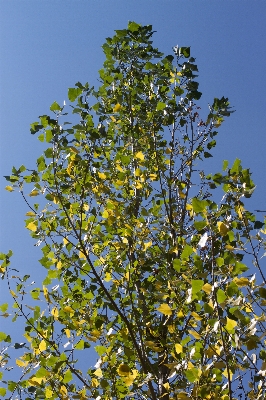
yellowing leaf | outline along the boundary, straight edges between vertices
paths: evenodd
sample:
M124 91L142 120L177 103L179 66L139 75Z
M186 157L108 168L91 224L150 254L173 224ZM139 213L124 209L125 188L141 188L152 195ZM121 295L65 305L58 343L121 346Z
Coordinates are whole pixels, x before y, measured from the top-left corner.
M200 320L203 318L200 316L195 312L191 312L191 314L196 320Z
M44 340L42 340L39 345L39 349L41 352L46 350L47 344L46 346L46 341Z
M27 228L28 229L34 232L37 230L37 226L33 223L35 222L31 222L26 226Z
M164 385L163 383L164 388L168 391L170 391L170 386L168 382L167 381Z
M29 211L24 215L29 216L36 216L36 213L31 211Z
M10 192L14 191L13 187L8 185L8 186L5 187L5 191L6 190Z
M102 370L99 368L95 370L94 375L100 378L102 378L103 374L102 375Z
M194 338L199 339L202 337L198 334L199 333L193 330L188 330L188 331Z
M115 112L119 112L121 110L122 106L118 103L114 106L113 111Z
M29 362L25 362L21 360L17 359L16 360L16 364L21 367L25 367L28 363Z
M74 310L69 306L65 306L64 309L64 311L70 314L71 315L72 314L73 315L74 314Z
M172 311L168 304L161 304L158 308L157 310L163 314L166 315L170 315L168 316L172 315Z
M45 397L49 399L50 398L52 397L54 392L53 391L50 387L46 387L45 392Z
M62 262L60 261L58 261L56 265L56 268L60 270L62 267Z
M202 290L206 292L208 294L210 294L212 291L212 286L208 283L207 283L203 285Z
M54 319L56 319L57 321L59 313L59 312L57 308L55 306L51 311L52 316L53 314Z
M124 172L124 169L118 164L116 164L116 169L121 172Z
M103 219L104 218L108 218L109 216L108 210L104 210L102 214Z
M123 380L126 385L127 386L133 385L132 384L137 376L138 374L138 370L134 369L128 376L123 379Z
M71 331L69 329L65 329L65 331L67 338L70 338L71 334Z
M120 364L119 368L117 370L119 376L129 376L130 372L130 369L128 365L124 364Z
M142 174L142 172L140 168L137 168L135 171L135 176L141 176Z
M230 251L232 251L236 249L234 247L230 245L226 245L225 248Z
M183 350L183 346L182 345L177 343L176 345L175 343L175 350L177 354L180 354Z
M104 173L98 172L98 175L100 179L106 179L106 174Z
M152 246L152 241L144 243L144 251L148 250L146 249Z
M244 287L249 285L249 279L244 277L239 278L235 277L233 280L236 284L236 285L240 287Z
M40 384L39 385L44 381L46 381L46 378L44 377L40 377L40 378L33 376L33 377L28 380L28 381L32 386L36 386L36 384Z
M144 160L144 154L140 151L135 154L135 158L137 158L141 160Z
M234 329L236 327L237 323L235 320L229 319L227 316L227 320L226 327L225 325L226 330L230 331Z
M218 229L219 231L222 236L225 236L228 232L229 230L228 226L224 223L220 221L217 223Z
M60 395L61 394L64 396L66 396L68 392L67 393L67 389L63 384L60 388L59 393L60 391Z
M38 196L39 195L39 191L38 190L34 190L30 193L29 194L30 197Z
M92 387L96 388L97 387L99 386L99 382L96 378L92 378L91 381ZM86 399L88 397L82 397L82 399Z

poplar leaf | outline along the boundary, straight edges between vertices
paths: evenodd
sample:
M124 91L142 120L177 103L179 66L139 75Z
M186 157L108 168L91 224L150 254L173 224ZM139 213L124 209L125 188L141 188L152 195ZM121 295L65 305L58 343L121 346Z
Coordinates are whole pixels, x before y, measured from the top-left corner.
M223 222L219 221L217 224L219 233L223 236L224 236L228 233L229 229L227 225Z
M45 351L47 346L46 343L46 341L44 340L42 340L39 345L39 350L41 351Z
M137 158L143 161L144 159L144 154L140 151L135 154L135 158Z
M34 232L37 230L37 227L34 222L30 222L26 227L28 227L26 228Z
M172 315L172 311L168 304L161 304L158 308L157 310L161 312L161 313L165 315L170 315L168 316Z
M114 106L113 111L115 112L119 112L121 110L122 106L118 103Z
M128 365L124 364L120 364L120 365L117 371L119 376L129 376L130 373L130 369Z
M175 344L175 350L177 354L178 354L182 353L183 349L183 346L180 344Z
M230 331L234 329L236 327L237 323L235 320L229 319L227 316L226 319L227 317L227 322L225 326L226 330Z

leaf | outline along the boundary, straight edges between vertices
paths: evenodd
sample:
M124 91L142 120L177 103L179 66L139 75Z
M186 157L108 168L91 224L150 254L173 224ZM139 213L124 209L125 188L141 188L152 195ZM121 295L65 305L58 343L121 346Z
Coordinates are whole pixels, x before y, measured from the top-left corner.
M126 377L123 379L126 385L127 386L131 386L136 378L138 374L138 370L134 369L133 369L131 373Z
M204 284L204 281L202 280L192 280L192 294L195 294L199 292L199 290L200 292Z
M157 111L161 111L161 110L165 109L166 105L166 103L160 102L158 102L157 105L156 109Z
M194 212L198 213L202 212L207 208L208 204L206 200L199 200L198 198L194 197L191 202Z
M39 345L39 349L41 352L46 350L47 345L45 340L42 340Z
M23 361L18 359L17 359L16 360L16 364L21 367L24 367L28 364Z
M210 294L212 291L212 286L208 283L207 283L202 286L202 290L206 292L208 294Z
M72 102L74 102L78 96L82 93L82 89L78 88L69 88L68 91L68 99Z
M119 376L124 376L128 377L130 374L130 369L128 365L124 364L120 364L118 369L117 370Z
M227 317L226 316L227 322L225 326L226 330L231 331L237 326L237 322L234 320L230 319Z
M5 187L5 191L6 190L10 192L14 191L13 187L8 185L8 186Z
M34 222L30 222L26 227L28 227L26 228L34 232L37 230L37 227L35 223Z
M101 378L103 377L103 374L101 369L99 367L98 370L97 368L93 374L98 377Z
M243 287L248 286L250 282L248 278L243 277L239 278L235 277L233 280L236 284L239 287Z
M177 354L178 354L182 353L183 349L183 346L182 345L178 343L179 344L175 344L175 350Z
M76 344L75 349L79 350L83 350L84 348L84 340L81 340Z
M61 109L60 105L55 101L55 103L54 101L50 107L50 110L53 111L60 111Z
M220 221L217 224L219 233L223 236L224 236L228 233L229 229L227 225L224 223Z
M50 388L52 387L46 387L45 390L45 394L46 398L50 399L51 398L53 397L53 393L54 393L52 389Z
M157 310L163 314L166 315L170 315L168 316L172 315L172 311L168 304L161 304L158 308Z
M6 394L6 389L4 388L0 388L0 394L1 396L5 396Z
M218 289L217 292L217 300L218 304L219 304L223 303L226 299L227 297L225 293L222 289Z
M193 330L188 330L188 334L189 333L196 339L201 339L201 335L197 332Z
M118 103L114 106L113 111L115 112L119 112L121 110L122 106Z
M143 161L144 159L144 154L140 151L135 154L135 158L137 158Z

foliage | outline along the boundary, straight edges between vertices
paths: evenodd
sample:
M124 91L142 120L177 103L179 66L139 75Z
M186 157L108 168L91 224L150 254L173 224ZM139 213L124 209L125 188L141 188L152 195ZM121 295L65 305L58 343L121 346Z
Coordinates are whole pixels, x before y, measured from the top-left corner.
M15 362L21 373L17 380L3 378L0 395L7 398L47 399L198 399L237 399L240 395L248 399L265 399L266 352L265 347L265 279L260 264L260 251L265 249L265 225L245 208L244 199L250 197L255 187L249 169L244 169L237 158L231 168L225 160L222 172L206 176L199 168L200 162L209 157L216 142L217 129L232 112L227 98L215 99L206 120L200 119L198 101L201 95L196 81L197 67L188 47L174 47L174 56L165 56L152 45L152 27L130 22L127 29L120 30L102 46L107 59L99 72L101 84L98 89L79 83L67 92L76 123L68 123L66 107L54 102L50 108L54 116L42 115L31 127L31 133L49 146L38 159L36 169L13 168L6 190L18 189L29 207L25 226L42 250L41 265L48 271L42 285L29 291L28 274L22 278L13 275L10 260L12 253L2 254L1 274L7 281L14 303L12 312L6 303L0 307L4 317L13 314L13 324L21 316L25 321L24 343L14 345L11 336L1 332L0 339L3 343L1 363L6 376L13 361L8 352L18 348L22 352ZM87 359L94 347L99 359L94 366L87 365ZM216 188L223 188L222 200L214 201L219 197ZM248 267L253 262L257 273Z

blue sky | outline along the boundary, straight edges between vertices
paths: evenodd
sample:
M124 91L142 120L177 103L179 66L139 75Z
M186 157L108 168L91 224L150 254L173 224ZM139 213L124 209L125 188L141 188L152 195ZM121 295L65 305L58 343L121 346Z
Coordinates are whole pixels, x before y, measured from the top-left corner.
M49 107L55 100L61 104L67 99L67 89L79 81L97 85L97 72L101 67L104 59L101 47L107 37L113 35L114 30L125 28L129 20L144 24L152 24L155 31L154 41L161 51L170 54L174 45L191 46L191 55L196 58L199 69L199 89L203 94L200 104L204 116L208 111L207 103L211 103L214 97L228 97L236 111L223 125L217 138L217 146L213 153L214 157L205 161L205 169L208 173L221 171L222 160L227 159L232 163L236 157L242 160L243 166L251 169L257 188L253 198L247 203L249 208L266 210L265 189L266 166L265 159L266 137L265 127L266 93L265 67L266 63L266 0L164 0L98 0L66 0L20 0L1 0L0 5L0 133L1 137L0 160L0 251L5 252L10 248L14 250L13 267L24 273L30 273L36 281L43 275L37 260L41 257L40 249L33 246L34 242L24 227L24 219L27 208L19 194L5 192L6 182L2 175L10 175L12 166L25 165L32 168L45 147L29 131L29 124L39 119L39 115L49 113ZM6 290L1 282L0 304L6 301Z

